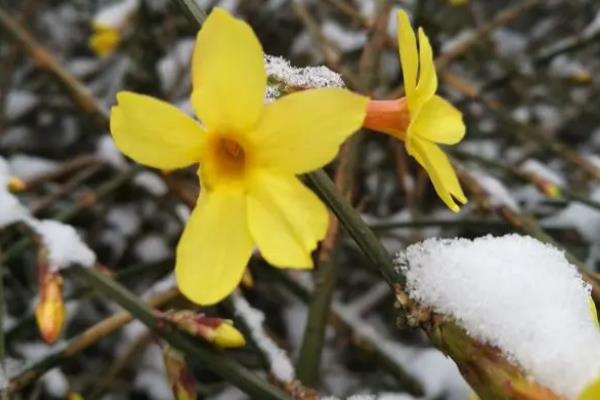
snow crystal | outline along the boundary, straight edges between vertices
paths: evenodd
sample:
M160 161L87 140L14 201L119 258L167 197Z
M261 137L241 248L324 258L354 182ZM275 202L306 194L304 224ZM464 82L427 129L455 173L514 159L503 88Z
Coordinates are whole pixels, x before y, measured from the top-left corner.
M285 351L279 347L268 335L265 331L263 324L265 317L264 313L252 307L243 296L235 292L231 297L235 308L236 315L243 319L250 331L250 333L257 346L264 352L269 361L271 374L278 380L285 383L293 381L295 376L294 368Z
M343 87L344 83L340 75L336 73L324 66L299 68L291 66L288 60L280 57L265 55L265 66L268 76L291 89L302 89L332 87Z
M477 181L488 195L492 206L495 207L500 207L505 206L516 212L520 212L520 207L506 186L499 180L481 171L472 171L471 174Z
M41 236L42 241L48 252L48 256L51 267L58 268L63 268L73 264L77 264L88 267L94 265L96 261L96 257L94 253L82 240L78 233L72 226L53 220L32 220L28 223L34 231Z
M446 240L432 239L411 246L396 259L406 275L408 292L411 298L439 313L452 317L475 338L501 349L507 357L533 376L539 383L562 395L573 398L593 379L600 373L600 333L589 311L590 290L574 267L570 265L561 251L529 237L514 234L500 237L487 236L473 240L461 239Z

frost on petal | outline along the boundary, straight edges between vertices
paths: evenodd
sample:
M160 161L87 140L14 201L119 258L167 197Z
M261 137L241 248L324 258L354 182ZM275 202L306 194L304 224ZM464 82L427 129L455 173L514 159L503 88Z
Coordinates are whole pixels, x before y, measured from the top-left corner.
M573 398L600 373L600 333L588 309L590 288L560 250L529 237L514 234L501 237L486 236L474 240L460 239L444 240L432 239L411 246L396 260L407 276L407 290L411 298L441 314L450 316L476 339L499 348L510 360L533 376L537 382L568 398Z

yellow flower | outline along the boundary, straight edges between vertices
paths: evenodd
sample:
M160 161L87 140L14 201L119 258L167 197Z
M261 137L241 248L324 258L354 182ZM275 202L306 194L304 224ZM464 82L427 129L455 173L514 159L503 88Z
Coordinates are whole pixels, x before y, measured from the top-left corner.
M437 79L431 46L427 37L421 28L419 28L419 47L417 51L417 41L406 12L398 11L398 38L406 98L387 101L373 101L369 103L367 115L364 122L365 127L390 134L405 141L407 150L426 170L439 197L453 212L459 212L459 207L456 201L465 204L467 200L463 192L452 165L438 144L456 144L464 137L465 129L461 113L446 100L435 94L437 87Z
M112 53L118 46L121 40L121 36L119 30L115 28L96 23L94 23L94 34L89 38L88 43L89 47L100 57L104 57Z
M202 191L178 244L176 259L176 277L181 291L192 300L200 304L214 304L232 292L241 279L255 245L269 263L281 267L309 268L314 265L310 254L325 234L328 223L328 213L321 201L297 179L296 175L322 167L334 158L341 143L354 131L360 127L365 115L368 99L337 88L316 89L293 93L270 104L264 104L266 77L262 48L249 25L232 17L224 10L215 7L198 33L192 61L193 84L192 103L201 125L173 106L153 98L129 92L117 93L118 105L112 108L110 126L113 137L119 149L137 162L161 169L181 168L200 162L199 174Z

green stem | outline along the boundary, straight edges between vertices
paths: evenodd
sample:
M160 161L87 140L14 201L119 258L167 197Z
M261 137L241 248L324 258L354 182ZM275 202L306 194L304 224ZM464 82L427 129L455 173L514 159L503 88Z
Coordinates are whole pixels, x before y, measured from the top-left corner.
M309 183L321 198L335 214L342 223L350 235L372 263L381 273L388 284L394 289L397 285L404 286L405 278L395 267L391 257L379 241L373 232L362 219L359 214L340 194L331 180L323 170L318 170L305 175Z
M336 257L339 247L339 223L332 220L326 237L322 243L319 253L318 262L314 275L314 287L309 300L307 321L296 367L298 379L305 384L314 387L318 387L320 372L320 360L325 338L325 331L330 313L331 304L339 270L339 264ZM354 135L346 142L340 153L339 162L336 172L336 185L346 198L351 197L358 150L358 146L361 140L361 135Z
M190 21L196 23L200 25L203 23L207 16L205 11L193 0L174 0L180 7L184 12Z
M380 346L372 341L370 337L362 336L339 314L334 307L330 312L331 317L328 322L338 331L343 331L351 336L354 340L351 342L356 349L360 351L367 357L373 359L377 366L388 373L395 378L400 388L414 396L423 396L424 392L421 384L412 376L399 364ZM286 288L295 296L304 303L308 303L311 297L309 291L303 287L286 273L279 269L269 268L268 273L273 275L276 279L283 283Z
M174 347L186 354L191 360L198 361L206 368L228 381L252 397L268 400L276 400L291 399L287 394L274 386L259 378L247 369L221 352L198 342L178 331L165 329L149 307L127 289L99 271L90 268L72 267L73 274L110 299L116 302L133 316L139 320Z

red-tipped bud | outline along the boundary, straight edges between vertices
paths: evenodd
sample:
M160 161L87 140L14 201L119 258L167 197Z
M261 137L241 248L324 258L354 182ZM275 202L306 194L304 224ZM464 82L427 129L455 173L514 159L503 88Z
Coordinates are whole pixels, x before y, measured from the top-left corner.
M161 315L161 318L174 324L180 329L193 336L199 337L216 346L222 348L226 348L241 347L245 345L245 340L242 334L235 328L230 320L213 317L208 317L203 314L198 314L189 310L182 310L180 311L168 312Z
M190 370L182 354L168 345L163 345L162 349L166 372L171 385L174 397L177 400L191 400L196 399L197 385L193 375Z
M363 127L376 131L388 134L398 138L404 140L410 121L410 115L406 98L391 100L370 100L367 107L367 113L363 123Z

